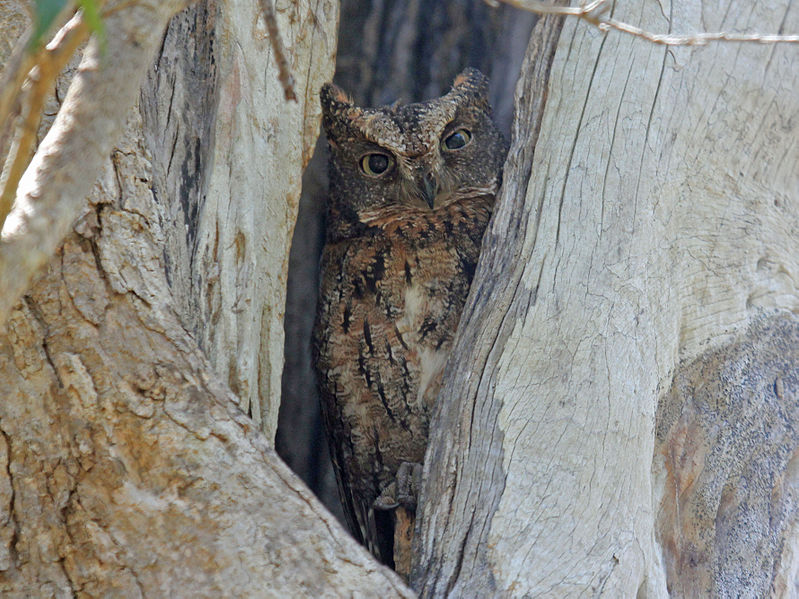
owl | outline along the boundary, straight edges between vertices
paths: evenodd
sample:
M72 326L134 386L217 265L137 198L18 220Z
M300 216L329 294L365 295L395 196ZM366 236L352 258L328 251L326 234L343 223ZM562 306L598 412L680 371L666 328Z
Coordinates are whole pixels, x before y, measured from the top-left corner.
M314 351L324 419L344 510L352 533L384 563L395 567L394 510L400 507L413 514L430 421L445 366L476 265L484 230L490 218L508 146L491 118L486 78L476 69L468 69L456 78L449 93L435 100L370 109L357 106L334 84L325 84L320 94L329 149L329 184L326 239L321 266L320 298L314 332Z

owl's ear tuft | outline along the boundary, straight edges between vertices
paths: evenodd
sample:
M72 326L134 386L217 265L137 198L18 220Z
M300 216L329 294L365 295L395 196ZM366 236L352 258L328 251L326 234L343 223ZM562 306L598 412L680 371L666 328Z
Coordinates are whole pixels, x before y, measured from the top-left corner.
M320 99L323 110L327 113L337 111L341 111L353 105L352 99L339 87L332 83L325 83L320 91Z
M453 83L453 91L459 92L465 95L473 97L487 103L488 101L488 78L475 68L468 67L457 76Z
M346 137L352 133L351 128L352 124L363 115L363 110L353 104L353 100L340 88L332 83L327 83L320 89L320 100L322 109L323 125L329 140Z

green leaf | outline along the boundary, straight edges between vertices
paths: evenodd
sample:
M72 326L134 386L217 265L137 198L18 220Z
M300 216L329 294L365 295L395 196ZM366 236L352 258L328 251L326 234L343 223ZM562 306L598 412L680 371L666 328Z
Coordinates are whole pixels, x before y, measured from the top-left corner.
M42 38L49 31L58 15L68 5L68 0L35 0L35 26L30 45L31 50L35 50L42 42ZM105 28L101 17L99 4L97 0L77 0L77 4L83 10L83 17L91 32L97 35L100 43L102 52L105 52L106 42Z
M92 32L96 34L100 43L102 52L105 53L106 43L106 38L104 24L101 18L97 0L78 0L78 4L83 11L83 17Z
M67 0L35 0L35 22L34 31L31 40L31 49L37 48L40 45L42 37L46 34L61 11L67 5Z

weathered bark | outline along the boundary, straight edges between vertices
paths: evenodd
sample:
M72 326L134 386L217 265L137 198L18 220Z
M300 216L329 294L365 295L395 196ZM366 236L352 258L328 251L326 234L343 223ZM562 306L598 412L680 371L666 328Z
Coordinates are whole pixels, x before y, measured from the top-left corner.
M567 21L561 35L551 20L528 57L519 88L519 111L503 196L494 218L446 383L428 457L415 579L426 596L604 595L609 596L788 595L796 590L797 399L799 351L796 181L798 84L790 47L729 45L668 49ZM255 6L211 2L174 22L148 83L138 111L128 113L126 134L114 152L72 155L77 174L87 161L104 169L86 209L45 272L11 313L0 348L0 590L9 596L137 595L246 596L409 596L396 577L369 558L277 459L266 436L238 409L231 385L267 432L274 430L274 373L254 370L253 355L279 368L280 287L299 177L316 125L315 90L332 69L331 3L278 5L278 15L295 54L302 95L296 108L275 100L255 109L261 95L280 94L273 65L253 60L253 47L264 41ZM667 22L659 3L648 0L635 16L619 6L616 16L659 30L744 29L798 31L799 13L785 2L778 8L673 6ZM261 156L283 156L276 185L268 185L275 165ZM180 32L194 29L193 45L181 54ZM67 210L83 184L70 180ZM275 119L253 122L249 111ZM276 228L258 231L259 218Z
M491 78L490 93L495 119L504 132L509 132L513 105L513 91L535 16L506 6L495 8L473 0L398 0L366 2L362 0L343 0L335 81L362 105L378 105L398 101L415 101L438 96L447 90L456 75L468 66L477 67ZM299 216L292 244L286 311L286 358L281 409L276 446L279 453L331 509L341 510L322 428L315 376L311 363L309 342L316 309L316 291L318 287L318 263L322 248L326 185L326 142L322 138L313 161L305 173Z
M657 417L654 473L657 485L663 485L656 523L656 535L663 552L670 595L674 597L712 596L793 597L799 592L797 511L799 423L799 349L799 325L792 315L768 315L754 323L734 339L720 344L683 363L676 371L670 390L661 397Z
M172 21L142 96L142 108L148 149L154 158L154 188L166 234L165 260L170 284L181 318L225 381L240 399L240 405L273 440L277 424L283 349L283 317L289 249L298 207L302 170L309 160L318 132L318 88L330 78L336 45L337 2L277 4L278 23L291 53L299 103L284 101L282 88L276 84L276 67L259 7L251 2L208 2L195 12Z
M4 323L9 311L28 286L37 270L47 262L78 216L93 183L123 127L125 114L134 102L142 80L168 19L186 4L185 0L142 1L126 5L125 11L109 2L106 22L108 42L103 52L96 39L90 42L54 124L41 144L19 183L14 206L0 229L0 310L0 324ZM81 171L70 168L80 155Z
M792 595L797 589L797 397L799 362L799 293L797 289L799 216L795 203L799 82L792 47L725 44L694 48L665 48L569 20L564 23L554 54L541 44L529 55L519 87L520 105L530 110L517 120L502 198L489 231L449 368L427 457L415 580L423 596L576 596L584 594L623 597ZM799 31L799 11L786 0L777 6L673 4L618 5L613 16L656 31L748 30L762 33ZM546 101L542 114L535 114L535 101Z
M3 445L2 492L2 539L0 585L3 593L24 596L70 596L80 592L95 596L343 596L365 589L371 594L405 595L399 581L358 546L273 453L266 438L236 406L236 398L212 376L212 368L165 299L169 297L165 279L152 276L161 268L159 235L148 225L156 214L143 206L98 205L66 241L59 256L10 318L8 335L0 341L0 378L6 391L0 406ZM147 182L146 165L131 159L114 170L121 180ZM152 269L143 278L143 265Z
M11 596L356 596L411 596L394 574L375 563L275 455L269 438L239 408L229 385L252 380L248 360L258 356L279 371L282 342L274 342L281 320L287 251L299 190L300 174L314 142L319 113L315 91L332 74L337 6L334 2L296 3L278 10L278 19L293 50L300 103L285 105L255 4L208 2L173 20L138 107L113 126L125 134L101 160L103 171L80 218L46 269L12 312L0 338L0 461L0 593ZM270 390L262 422L276 421L275 388L262 368L259 391ZM73 180L85 175L82 152L74 152L66 164ZM239 379L230 374L240 358ZM225 295L236 288L238 304Z

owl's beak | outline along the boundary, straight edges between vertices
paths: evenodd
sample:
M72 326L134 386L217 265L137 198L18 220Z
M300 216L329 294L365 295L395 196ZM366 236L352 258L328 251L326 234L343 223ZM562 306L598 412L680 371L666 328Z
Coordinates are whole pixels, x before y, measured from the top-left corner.
M432 173L426 173L423 177L423 187L422 185L423 196L425 201L432 210L434 207L434 202L437 192L437 181Z

